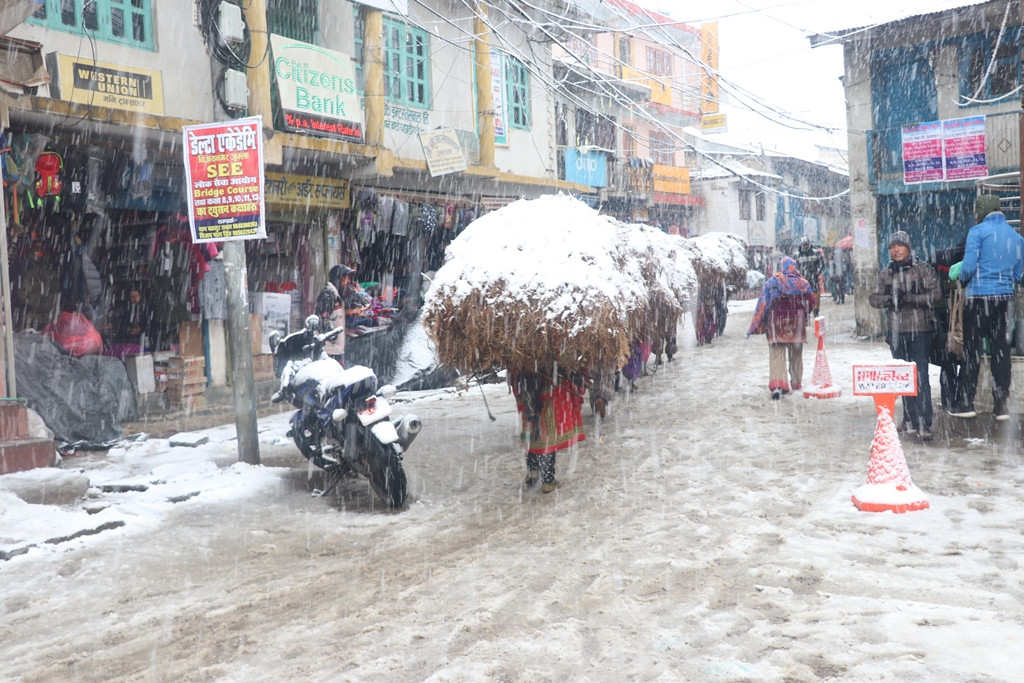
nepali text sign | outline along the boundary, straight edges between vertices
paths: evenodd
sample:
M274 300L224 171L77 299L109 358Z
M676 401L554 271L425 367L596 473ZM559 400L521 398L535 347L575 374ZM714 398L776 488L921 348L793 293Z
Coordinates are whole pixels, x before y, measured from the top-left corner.
M986 153L985 115L959 119L928 122L902 126L902 149L905 184L941 181L956 181L988 176Z
M460 144L454 129L446 128L420 133L419 135L429 172L432 177L463 171L467 169L467 164Z
M504 55L499 51L492 51L491 56L491 72L492 104L494 127L494 138L495 144L502 145L508 144L508 132L506 126L504 113L505 105L505 88Z
M271 34L270 41L273 54L273 71L280 98L285 130L359 142L363 141L363 113L360 107L351 56L277 35Z
M189 216L193 242L227 241L240 239L265 238L263 154L261 117L257 116L223 123L202 124L184 127L184 157L189 206Z
M656 193L660 192L674 194L686 195L690 194L690 168L664 165L655 163L653 167L653 189Z
M902 126L902 146L904 177L904 184L912 184L943 180L942 123L937 121Z
M287 206L309 210L342 209L350 208L350 185L348 179L327 178L308 175L279 173L266 171L264 187L265 203L272 206Z
M912 363L894 363L875 365L853 365L853 395L876 395L911 396L917 394L917 365Z
M945 180L950 181L984 177L988 175L986 155L985 124L985 116L976 116L967 118L943 121L943 133L945 168Z
M82 104L95 105L148 114L164 115L164 108L161 73L150 69L112 64L60 54L56 58L60 97L65 100Z

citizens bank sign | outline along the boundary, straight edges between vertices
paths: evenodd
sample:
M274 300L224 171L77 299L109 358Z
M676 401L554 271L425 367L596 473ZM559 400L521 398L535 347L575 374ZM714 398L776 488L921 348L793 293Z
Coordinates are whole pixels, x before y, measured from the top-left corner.
M359 103L351 56L273 34L270 39L273 56L273 74L280 98L280 104L285 130L328 137L349 141L363 142L363 114Z

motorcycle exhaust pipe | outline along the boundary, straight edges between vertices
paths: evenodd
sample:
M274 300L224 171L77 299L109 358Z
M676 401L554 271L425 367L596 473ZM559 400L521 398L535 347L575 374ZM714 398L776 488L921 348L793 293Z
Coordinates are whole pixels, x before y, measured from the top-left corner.
M399 438L399 442L403 450L407 449L415 439L422 427L421 422L415 414L407 414L400 419L395 425Z

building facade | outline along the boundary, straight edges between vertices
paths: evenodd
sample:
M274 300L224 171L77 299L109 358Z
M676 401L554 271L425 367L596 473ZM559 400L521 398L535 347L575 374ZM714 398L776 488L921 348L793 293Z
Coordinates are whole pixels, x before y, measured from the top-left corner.
M882 315L867 302L879 265L887 262L886 243L892 232L907 231L918 256L929 260L936 251L961 244L974 221L974 200L983 179L1020 171L1021 20L1019 2L989 2L965 7L812 38L812 46L841 39L843 45L849 138L850 198L858 334L881 335ZM1019 180L1014 191L1006 193L1019 195Z

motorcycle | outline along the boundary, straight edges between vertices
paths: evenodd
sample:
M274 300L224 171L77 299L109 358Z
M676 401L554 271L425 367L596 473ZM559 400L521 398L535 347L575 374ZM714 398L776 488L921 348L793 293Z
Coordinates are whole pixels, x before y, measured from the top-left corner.
M312 315L305 320L305 328L282 337L276 330L270 334L269 342L274 359L274 372L280 379L280 389L271 397L274 404L288 400L297 410L291 417L289 433L302 455L325 474L324 488L313 490L314 495L325 496L344 478L359 475L366 477L375 493L392 509L404 505L407 495L407 481L403 466L403 455L421 429L421 423L413 413L394 418L389 400L397 391L393 385L377 386L377 377L371 368L356 365L346 369L324 352L324 345L345 331L341 327L320 334L320 317Z

